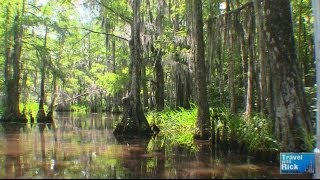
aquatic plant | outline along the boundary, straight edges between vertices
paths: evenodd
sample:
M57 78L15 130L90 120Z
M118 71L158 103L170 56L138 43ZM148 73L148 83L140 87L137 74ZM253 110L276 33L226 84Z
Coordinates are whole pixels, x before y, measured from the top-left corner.
M210 108L210 112L212 124L214 124L215 140L212 141L219 146L225 146L228 148L236 147L233 145L241 146L245 146L244 149L248 150L249 153L263 152L264 153L274 153L279 151L279 144L276 140L272 132L272 121L258 114L254 114L252 118L248 119L240 114L232 114L229 109L225 107L221 107L219 108ZM147 114L147 118L150 124L155 123L161 130L160 135L164 136L172 143L179 144L194 148L193 139L197 114L197 108L193 104L191 109L178 108L178 110L171 110L167 108L160 112L156 112L152 111Z
M25 114L29 122L30 122L30 116L31 114L34 119L37 115L38 110L39 106L38 102L29 101L25 103L21 103L20 102L19 107L22 114L24 110L25 112ZM44 107L45 113L48 109L48 106L46 105L44 105Z
M272 122L271 120L264 117L259 114L255 114L252 118L248 119L247 118L243 116L240 118L242 122L239 130L240 134L240 139L247 144L247 145L249 152L263 152L267 153L271 152L275 152L279 151L279 144L276 140L272 131Z
M197 109L193 104L191 109L178 108L177 110L171 110L167 108L164 110L160 112L154 112L152 111L147 114L147 119L150 124L155 123L160 129L161 130L159 135L161 136L165 136L167 140L171 142L171 143L184 145L192 148L196 148L193 144L193 138L194 132L196 128L195 123L196 123Z
M251 153L262 152L269 153L273 153L279 151L279 144L276 140L273 134L272 129L272 122L270 119L266 118L259 114L255 114L250 118L247 117L241 114L232 114L228 108L223 107L221 108L211 108L210 111L213 123L215 124L216 142L224 145L228 144L232 146L235 145L242 146Z
M74 104L72 105L71 106L71 111L74 112L82 113L86 113L88 108L84 105L80 105Z

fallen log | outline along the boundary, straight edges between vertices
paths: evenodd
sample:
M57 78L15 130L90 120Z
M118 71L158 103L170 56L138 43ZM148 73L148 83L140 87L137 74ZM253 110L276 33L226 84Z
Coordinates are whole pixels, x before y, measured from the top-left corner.
M54 108L69 101L73 100L78 98L89 94L89 92L85 92L87 93L80 94L74 97L70 98L66 100L62 100L64 101L57 104L53 105L53 109Z

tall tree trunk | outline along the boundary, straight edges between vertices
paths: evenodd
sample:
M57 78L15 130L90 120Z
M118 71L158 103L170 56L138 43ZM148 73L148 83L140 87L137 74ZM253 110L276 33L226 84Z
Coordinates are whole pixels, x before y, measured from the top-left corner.
M140 88L141 66L141 53L140 30L140 0L134 0L133 3L133 13L134 17L133 20L133 24L131 27L131 36L132 38L129 43L131 54L130 52L132 65L131 78L131 88L130 93L128 97L123 98L124 112L123 117L120 123L119 123L114 131L114 134L119 137L120 136L124 136L128 138L135 136L150 136L152 132L149 124L147 121L142 108L140 97Z
M253 0L254 6L254 11L256 15L255 18L255 22L257 26L257 31L258 37L257 35L258 45L258 50L260 66L260 109L261 113L265 114L270 113L271 110L268 108L267 101L267 99L269 103L271 100L267 97L268 93L267 88L267 65L266 60L267 62L266 55L265 39L263 31L264 22L263 24L264 19L262 17L261 3L257 0Z
M156 82L156 89L155 93L156 103L157 110L160 111L164 109L164 72L162 62L162 53L159 49L157 52L155 63Z
M179 107L183 107L184 97L184 87L182 83L182 76L180 71L182 71L180 66L182 65L178 63L180 62L177 62L175 73L175 78L176 98L175 97L176 101L176 105L177 109Z
M266 35L265 33L267 47L270 55L270 62L273 73L272 80L272 91L274 99L273 100L272 105L275 117L274 118L275 134L282 146L280 150L287 151L297 152L302 151L307 151L306 146L306 135L311 132L311 123L310 116L305 98L305 95L301 77L299 73L297 60L294 43L293 30L291 18L290 0L269 0L265 2Z
M210 126L209 111L207 97L206 71L205 62L205 55L204 50L205 52L203 33L203 28L202 5L202 0L192 0L193 14L193 31L195 42L195 53L196 51L195 58L196 73L197 95L197 100L198 108L197 121L196 125L197 125L198 132L196 132L195 137L197 139L210 139Z
M238 29L240 45L241 51L242 67L242 71L243 83L245 95L244 98L244 102L247 103L247 93L246 93L248 89L248 54L247 42L246 40L247 34L243 27L239 21L239 27Z
M47 123L46 116L44 109L45 91L45 79L47 59L47 51L46 53L47 43L48 27L46 27L45 35L44 39L44 43L42 52L38 52L38 59L40 60L41 66L41 74L40 91L39 104L37 116L37 122L40 123L39 126L40 131L43 132L44 128L45 128L45 124L42 123Z
M249 11L247 19L247 43L249 48L247 49L249 50L248 53L248 71L247 86L247 90L246 111L246 115L247 117L251 117L253 109L253 86L254 66L254 25L254 21L252 13L254 11Z
M223 47L224 47L223 43L224 41L221 36L222 36L223 32L222 34L223 20L222 18L220 19L219 20L219 25L221 25L218 31L219 35L221 35L218 39L217 55L218 55L217 69L219 78L218 77L219 88L220 100L220 104L224 104L224 82L223 66L224 60L224 52Z
M109 61L108 63L109 56L108 52L109 46L109 35L108 35L110 27L109 24L109 20L108 18L104 18L104 29L106 34L105 35L105 40L104 38L105 42L104 41L105 45L105 59L107 60L106 63L106 71L109 71L108 65ZM110 94L109 94L105 97L106 103L106 111L108 112L112 112L112 98Z
M184 77L185 81L184 84L185 82L185 88L184 86L185 91L184 100L183 105L184 103L184 108L189 109L190 109L191 105L190 104L191 98L190 100L192 91L191 86L191 82L192 84L191 80L192 80L190 71L189 70L188 68L187 70L185 70L184 75L185 73Z
M303 55L303 51L302 44L303 44L302 40L303 32L302 34L302 29L304 25L303 21L302 12L303 7L302 6L303 0L300 0L298 6L299 6L298 9L299 14L298 15L298 32L297 37L298 35L297 44L297 60L302 73L303 84L305 85L305 70L303 66L305 61Z
M224 15L224 32L223 47L224 45L223 54L224 60L227 61L228 65L228 87L230 99L230 108L231 112L235 113L236 112L235 103L235 97L234 86L233 69L233 65L234 63L232 59L231 50L232 50L231 45L232 44L231 39L232 34L231 33L231 25L230 27L231 21L231 16L228 12L230 11L230 2L229 0L225 0L226 9L226 13Z
M148 96L147 78L146 69L146 62L147 61L143 60L142 65L142 75L141 73L142 78L141 81L142 79L142 83L143 97L143 104L144 108L149 109Z
M117 70L116 63L116 58L115 54L116 50L116 45L115 40L113 37L111 45L112 47L112 58L111 56L112 64L112 73L116 73L116 68ZM118 92L114 94L112 98L112 103L113 101L112 108L112 112L114 113L118 113L120 112L119 105L120 104L119 101L119 92Z
M13 35L12 39L14 44L12 46L10 42L11 36L11 30L7 27L5 27L5 85L6 93L5 106L5 110L4 117L5 121L21 121L21 116L19 107L20 89L20 61L22 46L23 29L22 22L22 18L24 14L25 0L22 3L22 9L21 11L18 7L15 13L14 20L12 28ZM7 10L6 24L9 25L10 17L11 11L10 13L10 8L8 5Z
M188 71L192 73L192 75L190 81L192 82L196 82L196 77L197 69L195 61L195 53L196 53L194 32L193 28L194 20L193 10L194 11L193 5L193 1L189 0L185 0L186 8L186 12L189 12L185 14L185 20L186 26L185 26L187 34L186 39L185 37L183 43L184 47L182 48L187 48L188 50L191 46L191 52L187 58L186 59L186 60ZM174 29L176 33L177 32L178 32L180 28L179 27L179 20L178 15L175 15ZM190 98L191 96L191 101L195 102L197 98L196 96L197 92L196 90L191 90ZM179 57L179 53L176 53L176 57L178 57L182 59L183 58ZM194 89L196 89L197 84L195 83ZM179 7L175 7L177 8L176 11Z
M28 75L28 73L29 75L28 70L24 69L23 71L21 86L22 97L21 100L24 105L24 109L26 108L25 104L26 104L28 100L28 96L29 94L27 86Z
M156 55L155 62L155 70L156 86L156 90L155 94L157 110L160 111L164 109L164 73L162 61L162 49L160 48L155 51ZM164 10L165 12L164 5L165 1L163 0L159 0L158 3L158 13L156 25L157 29L156 38L157 40L163 33L163 27Z
M235 84L234 65L235 67L234 56L236 54L234 54L233 50L234 46L233 37L232 29L233 31L232 24L232 17L226 14L228 20L227 23L228 39L228 44L226 48L228 49L227 51L228 69L228 83L230 95L230 108L232 113L236 113L237 110L236 105L236 99Z

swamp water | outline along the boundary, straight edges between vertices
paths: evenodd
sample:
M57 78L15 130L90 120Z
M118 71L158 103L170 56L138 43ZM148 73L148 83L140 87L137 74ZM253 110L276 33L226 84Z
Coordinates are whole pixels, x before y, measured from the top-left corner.
M276 162L263 162L256 161L257 157L252 157L237 155L230 153L220 153L214 152L208 142L197 142L194 149L171 144L163 137L154 137L149 140L132 140L119 143L115 138L112 132L116 123L119 119L119 116L115 116L103 114L92 114L54 113L54 119L57 125L57 142L55 140L53 131L46 128L42 135L36 123L31 127L30 123L23 128L11 128L19 126L16 124L2 124L0 128L0 178L101 178L105 179L124 178L160 178L164 179L173 178L269 178L306 178L306 176L279 175L279 164ZM9 131L6 127L11 127Z

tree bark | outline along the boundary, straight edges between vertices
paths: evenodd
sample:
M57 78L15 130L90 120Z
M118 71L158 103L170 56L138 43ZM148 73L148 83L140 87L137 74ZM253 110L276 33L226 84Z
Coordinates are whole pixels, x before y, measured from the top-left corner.
M202 0L192 0L193 14L193 30L195 42L195 53L196 51L195 58L196 73L197 95L197 100L198 108L197 121L196 125L197 125L198 132L196 132L195 137L197 139L210 139L210 126L209 111L207 97L206 71L205 64L205 55L204 50L205 52L203 33L203 28L202 5Z
M247 90L246 111L246 115L247 117L251 117L253 109L253 86L254 66L254 22L253 15L250 13L254 11L249 11L247 19L247 36L246 38L249 49L248 47L248 70L247 76L248 74L247 81Z
M112 103L113 101L112 108L112 112L115 113L119 113L120 111L119 105L120 103L119 92L118 92L114 94L112 98ZM116 49L116 45L114 37L112 40L112 59L111 57L112 63L112 73L116 73L116 68L117 70L116 63L116 54L115 56Z
M229 39L229 44L227 48L228 49L227 53L228 65L228 81L230 96L230 109L232 113L236 113L237 109L236 100L235 83L234 67L235 65L232 49L233 44L231 28L230 27L228 34L229 34L228 41Z
M147 109L149 109L149 105L148 98L149 100L148 92L147 81L148 83L147 79L146 68L146 63L144 60L142 63L142 80L141 78L142 82L143 98L143 107Z
M162 64L162 53L159 49L157 52L155 63L156 82L156 89L155 93L156 103L157 110L160 111L164 109L164 72Z
M22 48L22 42L23 32L22 19L24 12L25 1L22 1L22 10L18 9L15 13L13 25L11 30L7 26L5 28L5 87L6 93L5 106L5 110L4 117L5 121L21 121L21 115L19 107L20 89L20 60ZM12 7L7 7L6 24L9 25L10 17L11 14L10 9ZM10 43L11 37L13 40L13 45ZM11 31L13 32L13 38L11 32Z
M271 99L266 97L268 97L267 74L268 76L267 69L267 59L266 54L265 39L263 31L264 21L263 23L264 20L262 16L262 8L259 0L253 0L255 15L256 13L255 20L257 27L257 31L258 37L257 35L258 45L258 50L260 66L260 109L261 113L266 114L270 113L270 107L271 106L267 105L267 100L270 104Z
M265 8L266 32L265 34L267 47L269 52L271 68L273 73L272 80L272 86L273 100L272 105L274 113L274 120L275 134L282 146L280 150L287 151L297 152L302 151L307 151L306 146L306 135L311 132L311 122L306 101L301 77L299 73L297 59L294 45L293 28L291 18L290 0L269 0L265 2Z
M152 131L150 126L145 117L142 107L140 97L140 88L141 66L141 53L140 30L140 0L134 0L133 3L133 8L134 20L133 25L131 28L131 34L132 38L129 43L131 54L130 52L132 65L131 78L131 87L130 92L128 97L123 98L124 112L123 117L120 123L116 127L114 131L115 136L119 138L123 137L127 138L131 138L135 136L144 137L150 137Z
M244 92L247 92L248 90L248 52L247 43L246 39L247 33L245 33L245 31L243 27L239 21L239 25L240 27L238 29L240 45L241 50L242 68L242 74L243 80ZM245 103L247 103L247 93L245 93L244 100Z
M182 71L180 66L182 65L178 63L180 62L177 62L175 73L175 85L176 93L175 91L176 95L175 97L176 101L176 108L180 107L184 107L184 103L183 105L184 99L184 87L182 83L182 80L181 73L182 75L181 71Z
M38 59L40 60L41 66L41 74L40 91L39 104L37 116L37 122L40 123L39 126L40 131L43 132L45 125L44 123L47 123L47 118L44 109L45 90L45 76L47 56L46 47L47 49L47 43L48 27L46 27L45 35L44 40L43 49L39 50L38 53Z
M155 51L156 55L155 62L155 70L156 86L156 90L155 94L157 110L160 111L164 109L164 73L162 61L162 49L160 48ZM156 38L157 40L163 32L163 27L164 9L165 11L164 6L165 1L163 0L159 0L158 3L158 13L156 25L157 29Z

